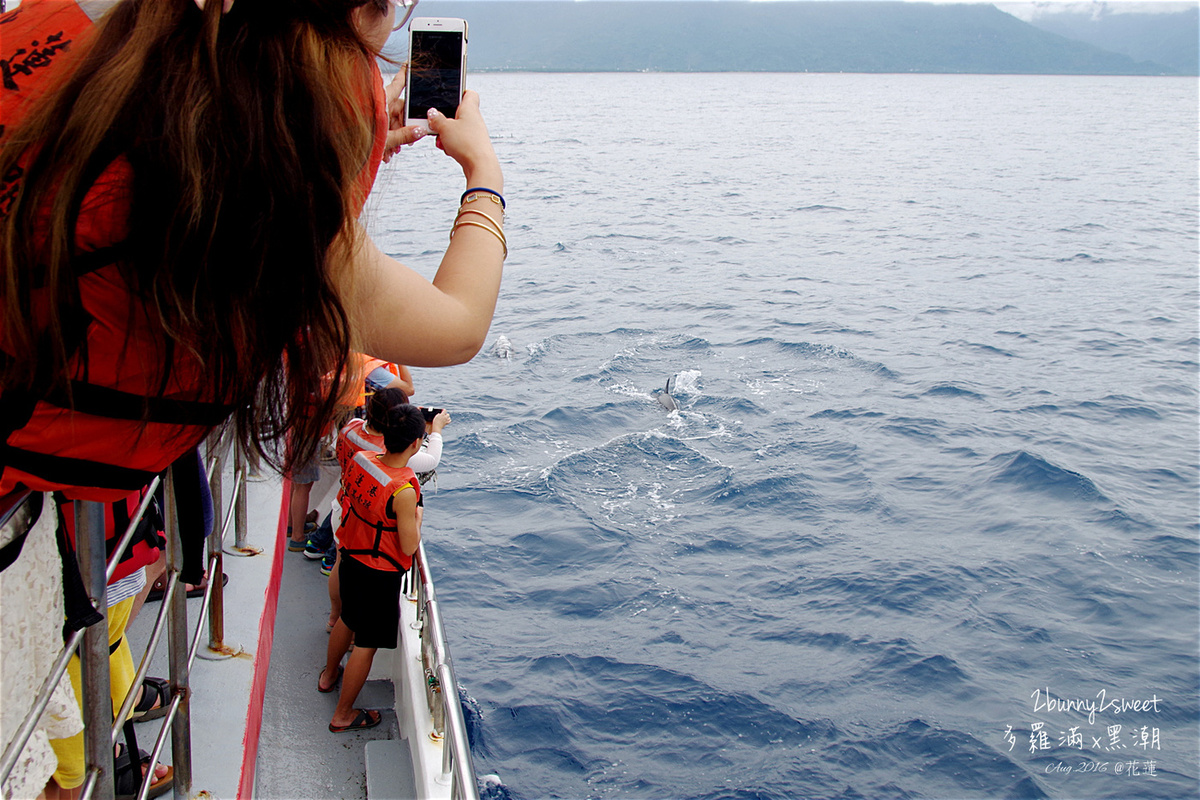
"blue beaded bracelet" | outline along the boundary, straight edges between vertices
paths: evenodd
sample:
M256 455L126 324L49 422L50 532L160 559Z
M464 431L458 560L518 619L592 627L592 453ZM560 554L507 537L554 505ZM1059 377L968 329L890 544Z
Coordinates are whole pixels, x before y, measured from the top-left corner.
M460 199L460 205L465 202L468 196L473 193L481 192L493 195L498 199L503 210L506 210L506 205L504 197L500 193L488 188L478 187L467 189L462 195Z

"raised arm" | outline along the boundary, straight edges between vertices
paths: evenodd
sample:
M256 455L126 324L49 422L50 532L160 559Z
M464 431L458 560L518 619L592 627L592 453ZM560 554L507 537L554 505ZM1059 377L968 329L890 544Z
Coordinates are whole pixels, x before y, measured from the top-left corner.
M391 362L423 367L452 365L470 360L483 345L495 309L505 252L500 238L483 224L459 227L449 245L432 282L381 252L360 227L350 253L351 268L341 275L338 288L352 319L358 348ZM455 120L430 112L429 126L438 137L438 145L462 166L467 188L485 188L502 194L504 178L479 109L478 94L467 90ZM500 231L504 222L496 204L475 201Z
M399 374L391 381L391 386L401 389L410 399L413 396L415 389L411 372L408 367L402 364L395 364Z

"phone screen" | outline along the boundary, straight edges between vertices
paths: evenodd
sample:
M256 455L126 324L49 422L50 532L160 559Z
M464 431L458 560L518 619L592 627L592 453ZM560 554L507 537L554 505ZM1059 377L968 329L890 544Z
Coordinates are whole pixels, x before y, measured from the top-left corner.
M461 73L463 57L463 33L459 31L411 31L411 38L409 82L407 87L409 108L412 116L423 118L429 108L435 108L448 117L455 118L460 99L462 78Z

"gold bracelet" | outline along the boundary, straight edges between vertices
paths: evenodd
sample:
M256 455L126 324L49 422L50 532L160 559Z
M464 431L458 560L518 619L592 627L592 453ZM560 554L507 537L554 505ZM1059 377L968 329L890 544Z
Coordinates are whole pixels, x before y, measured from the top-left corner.
M506 245L506 238L502 230L494 225L488 225L484 223L470 220L457 220L452 227L451 234L451 239L455 230L462 225L470 225L480 227L485 229L492 233Z
M488 221L486 223L475 222L471 224L489 226L489 230L491 230L497 235L506 243L506 238L500 225L488 215L481 212L468 209L461 212L455 219L452 229L462 222L467 222L461 219L464 213L473 213L483 217Z
M502 222L498 222L490 215L482 211L473 209L460 209L455 219L455 224L461 219L464 214L475 214L485 218L499 229L501 228Z
M481 198L485 198L497 205L501 207L501 213L503 217L505 210L503 202L498 195L488 192L477 191L469 193L462 198L460 205L460 209L468 203Z
M503 233L482 223L469 220L461 220L454 225L450 233L451 241L456 231L462 226L469 225L481 228L495 236L502 245L505 260L507 258L508 250L506 240Z

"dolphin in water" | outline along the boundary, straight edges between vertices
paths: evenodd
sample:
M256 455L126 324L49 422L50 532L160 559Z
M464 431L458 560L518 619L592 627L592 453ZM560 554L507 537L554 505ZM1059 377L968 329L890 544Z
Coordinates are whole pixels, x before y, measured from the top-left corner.
M654 395L658 403L667 411L677 411L681 408L672 393L674 389L675 376L671 376L667 381L664 390L656 391Z
M501 334L497 338L490 351L493 356L503 360L511 360L513 355L513 346L510 340L506 336Z

